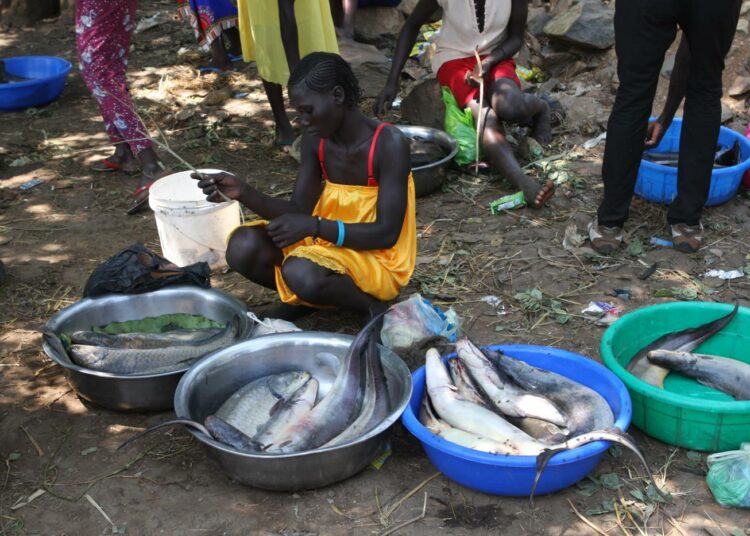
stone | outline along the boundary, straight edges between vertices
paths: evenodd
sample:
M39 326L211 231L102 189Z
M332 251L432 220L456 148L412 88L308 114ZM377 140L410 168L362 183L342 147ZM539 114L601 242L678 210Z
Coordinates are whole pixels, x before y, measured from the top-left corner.
M414 10L414 9L420 0L402 0L397 7L404 15L408 17Z
M747 0L742 3L741 8L740 15L742 16L747 15L750 10L750 1L747 1Z
M590 1L579 2L552 18L544 27L544 34L553 39L591 49L606 50L614 44L614 8Z
M404 15L398 8L390 7L365 7L357 10L355 17L355 34L366 40L375 40L382 35L398 35L404 22Z
M434 79L430 79L415 86L411 93L402 100L401 105L401 115L404 120L413 125L425 126L443 130L444 124L445 107L442 98L441 89L439 83Z
M353 68L353 71L359 82L360 89L362 89L362 98L372 98L377 96L384 87L390 70L389 65L383 64L366 63Z
M218 106L223 104L232 97L232 93L231 89L227 86L220 89L212 90L204 97L202 103L209 106Z
M737 32L743 34L748 34L749 26L750 26L750 22L747 17L743 17L738 20L737 28Z
M612 85L614 77L616 73L616 66L611 64L607 64L607 65L597 70L594 74L594 79L597 84L600 84L605 87Z
M674 67L676 57L676 53L670 53L665 56L661 71L661 76L668 79L671 77L671 74Z
M527 29L532 35L538 36L543 34L543 29L546 24L553 16L546 8L529 8L527 20Z
M721 123L725 123L729 121L734 117L734 113L732 109L724 103L722 101L721 110Z
M750 77L737 76L728 91L729 96L734 97L739 97L749 92L750 92Z
M560 85L560 79L553 77L542 83L539 87L539 91L542 93L550 93L556 90Z
M385 64L390 63L388 59L379 49L372 45L342 39L339 43L339 53L353 68L366 63Z

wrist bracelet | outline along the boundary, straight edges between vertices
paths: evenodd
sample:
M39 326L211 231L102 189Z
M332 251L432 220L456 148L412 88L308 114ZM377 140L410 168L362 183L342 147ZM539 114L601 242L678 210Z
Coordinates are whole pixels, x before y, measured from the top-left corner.
M338 228L338 235L337 240L335 244L337 247L341 247L343 245L345 237L345 228L344 223L340 220L336 220L336 221Z

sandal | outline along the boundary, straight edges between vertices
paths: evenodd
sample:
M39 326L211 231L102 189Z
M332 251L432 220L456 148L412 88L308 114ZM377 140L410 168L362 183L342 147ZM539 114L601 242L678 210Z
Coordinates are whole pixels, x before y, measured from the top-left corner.
M157 181L154 180L138 187L133 193L134 201L130 208L126 212L127 215L132 215L141 211L148 206L149 192L150 187Z
M679 223L670 225L673 245L674 248L684 253L694 253L698 251L702 244L702 237L703 227L700 221L698 225L690 226L684 223Z
M113 161L108 158L102 160L91 165L90 169L95 172L113 172L118 171L123 172L129 174L135 174L139 171L137 167L129 167Z
M595 220L589 223L588 229L588 233L592 248L598 253L602 255L609 255L621 246L622 240L622 228L617 226L611 227L600 225Z

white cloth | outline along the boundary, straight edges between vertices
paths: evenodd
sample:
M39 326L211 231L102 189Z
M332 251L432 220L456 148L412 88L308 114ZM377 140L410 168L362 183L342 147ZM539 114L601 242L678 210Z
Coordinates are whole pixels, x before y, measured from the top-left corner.
M435 75L444 63L451 60L470 57L474 56L475 47L479 45L479 55L485 55L491 52L506 39L508 25L511 13L511 0L485 0L485 17L484 32L480 33L476 16L474 0L437 0L443 11L442 24L432 62L432 68Z

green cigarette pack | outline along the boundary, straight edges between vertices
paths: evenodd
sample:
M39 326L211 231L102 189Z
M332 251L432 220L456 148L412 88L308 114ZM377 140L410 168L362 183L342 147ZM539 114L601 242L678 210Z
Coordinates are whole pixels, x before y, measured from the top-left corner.
M489 206L491 214L495 215L505 210L509 210L524 207L526 204L524 193L520 190L519 192L501 197L489 203Z

